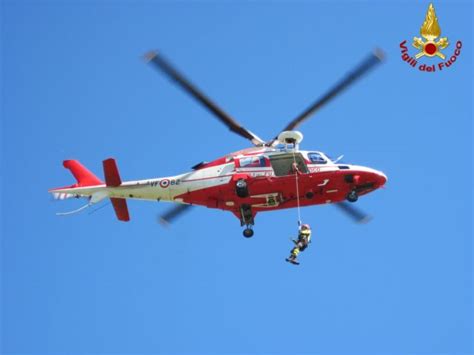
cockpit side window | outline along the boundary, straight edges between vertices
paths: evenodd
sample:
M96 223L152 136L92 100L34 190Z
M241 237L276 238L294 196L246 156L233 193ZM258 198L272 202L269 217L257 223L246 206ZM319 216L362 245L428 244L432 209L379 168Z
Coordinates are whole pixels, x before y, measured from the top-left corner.
M313 153L308 153L308 157L312 164L326 164L327 162L325 158L319 153L315 152L311 152Z

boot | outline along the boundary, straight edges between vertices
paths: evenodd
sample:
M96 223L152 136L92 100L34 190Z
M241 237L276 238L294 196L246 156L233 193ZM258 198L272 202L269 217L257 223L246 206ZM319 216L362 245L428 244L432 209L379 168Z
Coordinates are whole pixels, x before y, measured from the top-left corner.
M299 261L298 263L297 258L293 253L286 259L286 261L296 265L299 265Z

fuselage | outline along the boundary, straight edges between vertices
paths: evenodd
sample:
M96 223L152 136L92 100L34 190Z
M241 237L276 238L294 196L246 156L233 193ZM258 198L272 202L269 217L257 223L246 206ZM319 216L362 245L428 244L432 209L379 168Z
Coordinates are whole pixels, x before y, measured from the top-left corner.
M251 206L252 213L287 208L320 204L343 202L351 191L355 191L359 197L383 186L388 178L381 172L371 168L357 165L335 163L320 151L306 151L285 147L255 147L232 153L211 162L203 162L195 166L192 171L180 175L124 182L118 187L101 186L110 197L171 202L199 205L231 211L239 217L242 205ZM63 191L83 196L92 196L99 186L76 188L73 191ZM245 192L239 191L238 182L245 184Z

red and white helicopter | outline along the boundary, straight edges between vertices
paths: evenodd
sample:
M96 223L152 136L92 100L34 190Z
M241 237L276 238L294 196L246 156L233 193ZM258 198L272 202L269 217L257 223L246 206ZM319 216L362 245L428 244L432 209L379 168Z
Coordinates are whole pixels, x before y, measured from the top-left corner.
M89 203L79 209L58 215L72 214L110 198L117 217L121 221L130 221L126 199L174 202L178 205L160 218L164 222L169 222L193 205L197 205L230 211L239 219L242 226L246 226L243 232L245 237L253 236L254 219L257 213L295 207L334 203L356 220L363 221L368 217L345 201L354 202L361 196L380 188L386 183L387 177L381 172L368 167L339 163L340 158L333 160L321 151L305 151L298 149L304 135L294 129L351 84L382 61L381 51L375 51L329 91L288 124L278 136L269 141L264 141L241 125L221 109L155 51L146 55L147 60L163 72L210 111L233 132L249 140L254 146L224 156L211 162L202 162L192 167L192 171L174 176L122 182L114 159L103 160L105 183L76 160L66 160L62 164L72 172L77 181L74 185L48 190L58 199L86 197Z

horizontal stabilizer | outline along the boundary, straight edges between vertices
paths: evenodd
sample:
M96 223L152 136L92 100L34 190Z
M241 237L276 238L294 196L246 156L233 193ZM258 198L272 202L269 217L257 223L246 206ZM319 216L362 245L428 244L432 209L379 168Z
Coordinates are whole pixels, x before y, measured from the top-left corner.
M116 163L115 159L110 158L103 161L103 166L105 179L107 187L119 187L122 183ZM130 219L126 199L120 198L110 198L115 211L117 218L121 221L129 221Z
M119 174L115 159L111 158L110 158L103 161L104 177L105 175L106 185L109 187L115 187L120 186L122 182Z
M126 200L121 198L111 198L111 201L118 219L121 221L128 221L130 220L129 213L127 205Z

